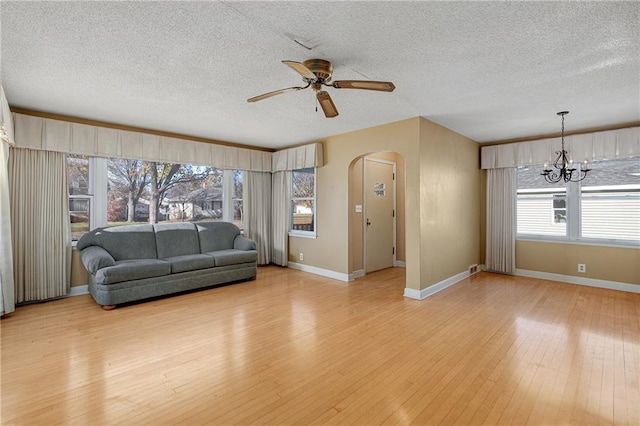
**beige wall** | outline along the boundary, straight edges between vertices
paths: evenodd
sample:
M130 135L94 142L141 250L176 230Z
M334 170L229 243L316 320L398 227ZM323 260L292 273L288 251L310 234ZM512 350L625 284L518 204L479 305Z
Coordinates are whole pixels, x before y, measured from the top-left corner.
M420 129L420 193L421 279L422 289L467 270L470 265L479 263L480 255L480 226L481 214L480 210L482 189L481 173L479 165L479 148L477 143L450 130L422 118Z
M71 275L71 287L87 285L89 280L88 272L86 270L80 258L80 251L73 248L72 252Z
M520 269L610 281L640 285L640 248L629 248L573 244L518 240L516 244L516 268ZM577 273L578 262L586 265L586 273Z
M359 265L355 258L362 254L350 248L349 239L361 237L353 227L357 226L350 214L349 196L362 196L348 184L349 179L358 163L351 164L357 158L377 152L390 151L398 153L404 160L405 177L404 194L404 257L407 269L406 287L421 290L466 270L471 264L480 263L480 195L482 187L478 145L471 140L423 118L411 119L324 139L325 166L318 169L318 186L317 239L289 237L289 260L346 274L354 272ZM304 262L298 261L300 252L304 253Z
M317 185L317 229L318 237L314 239L295 237L289 237L289 260L345 274L352 273L354 262L349 247L350 233L353 227L349 219L349 184L350 166L353 160L363 156L382 151L394 151L405 159L405 222L407 229L419 229L419 164L418 155L419 149L420 117L410 119L323 139L325 166L318 168ZM419 235L413 231L406 234L407 284L420 289ZM299 252L304 253L304 261L299 261Z

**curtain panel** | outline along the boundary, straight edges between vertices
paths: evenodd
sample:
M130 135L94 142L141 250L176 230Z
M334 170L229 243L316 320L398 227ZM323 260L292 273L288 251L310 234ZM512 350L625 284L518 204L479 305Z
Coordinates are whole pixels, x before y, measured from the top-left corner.
M13 119L9 107L2 85L0 80L0 125L2 125L6 133L5 137L0 142L0 316L13 312L15 309L12 244L11 243L11 219L8 166L10 145L14 145Z
M640 127L633 127L624 129L565 136L565 148L569 153L569 155L575 162L635 157L640 156ZM560 150L561 146L559 137L538 140L482 147L481 152L481 169L504 168L531 165L540 165L547 161L552 162L555 158L555 152Z
M500 169L488 169L487 174L487 204L486 257L485 264L487 270L510 274L515 273L515 224L516 210L515 206L516 200L516 168L502 168Z
M258 264L261 265L269 264L271 260L271 198L272 190L271 173L265 173L249 171L245 173L243 189L243 199L245 214L244 226L245 230L245 235L256 242L258 253Z
M290 227L290 217L289 213L291 186L291 171L279 171L272 174L272 245L271 254L271 262L277 265L284 266L288 266L288 234Z
M15 302L21 302L43 300L66 295L70 287L71 248L71 237L68 204L67 169L66 155L64 153L14 148L10 152L9 177L11 208L13 267L15 284Z

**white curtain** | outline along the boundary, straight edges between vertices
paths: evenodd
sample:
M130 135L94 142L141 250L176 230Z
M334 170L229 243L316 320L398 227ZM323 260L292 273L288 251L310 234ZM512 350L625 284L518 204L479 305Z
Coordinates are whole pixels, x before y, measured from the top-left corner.
M13 124L10 109L0 81L0 126L1 124L5 132L1 135L0 142L0 316L13 312L15 308L14 292L13 261L11 239L11 223L8 167L9 153L10 145L14 144L14 137Z
M0 149L0 290L1 294L0 301L0 316L13 312L15 307L13 268L13 261L11 239L11 218L8 173L9 143L2 139Z
M271 173L265 172L260 172L246 171L244 180L243 191L243 198L245 217L244 223L245 235L256 242L258 253L258 265L264 265L270 263L271 241Z
M288 244L289 218L289 208L291 173L290 171L279 171L272 174L272 228L273 232L272 239L271 262L277 265L283 266L287 266L288 262Z
M513 168L487 169L487 224L486 247L486 269L497 272L512 274L515 270L515 208L516 186L516 170Z
M68 198L66 155L62 153L14 148L11 152L9 164L9 184L10 188L14 277L15 281L16 302L36 301L66 295L70 287L71 243Z

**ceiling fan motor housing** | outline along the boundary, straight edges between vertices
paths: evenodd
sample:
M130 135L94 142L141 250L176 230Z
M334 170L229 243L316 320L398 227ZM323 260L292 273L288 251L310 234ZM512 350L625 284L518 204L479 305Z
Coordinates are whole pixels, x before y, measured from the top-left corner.
M332 64L328 61L320 59L310 59L303 62L303 65L311 71L323 82L328 82L331 80L333 68Z

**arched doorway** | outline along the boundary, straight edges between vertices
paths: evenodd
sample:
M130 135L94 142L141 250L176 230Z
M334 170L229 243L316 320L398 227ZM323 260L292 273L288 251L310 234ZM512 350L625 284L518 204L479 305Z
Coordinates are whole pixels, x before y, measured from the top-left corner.
M349 164L349 204L349 265L350 275L356 278L374 270L386 267L384 261L390 266L405 267L405 162L403 156L395 152L376 152L357 157ZM384 227L388 233L389 226L393 227L393 239L390 247L382 246L379 238L372 238L373 234L367 235L367 232L377 232ZM375 216L372 209L378 208L375 204L382 201L386 208L386 201L391 203L393 211L388 214L384 213L380 216ZM372 245L389 254L382 263L375 265L376 260L371 257L372 251ZM383 177L377 176L380 171L383 175L389 172L393 173L393 182L385 181ZM381 226L380 221L386 216L389 222ZM376 223L371 222L372 217L376 217ZM367 225L368 216L372 225Z

